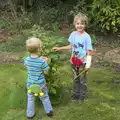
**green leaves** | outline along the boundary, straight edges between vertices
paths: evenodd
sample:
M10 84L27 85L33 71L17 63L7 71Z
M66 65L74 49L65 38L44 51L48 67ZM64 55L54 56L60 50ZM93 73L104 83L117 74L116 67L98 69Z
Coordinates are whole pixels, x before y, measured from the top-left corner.
M87 6L88 8L87 4L88 5L86 1L84 0L78 0L76 6L73 6L73 8L70 12L70 15L75 15L79 13L79 12L86 13L87 13Z
M96 44L97 40L95 35L94 34L90 34L92 40L92 44Z
M51 93L56 94L56 89L52 87L50 91Z
M33 26L31 33L33 37L34 36L40 38L43 44L42 48L40 52L40 55L48 57L49 60L48 63L50 67L50 69L48 75L47 74L46 79L48 87L50 93L56 95L59 89L61 88L62 84L60 80L60 77L61 73L59 71L59 67L64 64L64 61L66 61L68 57L67 58L68 54L64 55L63 54L62 52L57 51L57 52L51 49L54 47L58 45L58 46L62 46L66 44L67 44L67 39L66 41L65 37L55 36L54 37L50 35L48 37L48 35L44 30L44 29L38 26Z
M120 24L120 21L118 20L120 17L120 4L117 3L119 3L118 0L101 0L99 1L95 0L93 1L92 14L93 12L92 16L94 20L95 19L94 23L92 23L96 25L94 26L98 26L102 31L106 30L109 31L111 30L113 32L117 32Z

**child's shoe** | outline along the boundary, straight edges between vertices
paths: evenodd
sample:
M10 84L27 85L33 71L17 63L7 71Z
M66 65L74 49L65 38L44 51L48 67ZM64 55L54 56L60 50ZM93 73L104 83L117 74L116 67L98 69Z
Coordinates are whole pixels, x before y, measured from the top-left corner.
M28 120L33 120L33 118L29 118L28 116Z
M84 102L85 97L84 96L80 96L79 98L79 102L82 103Z
M53 115L53 111L51 111L48 113L47 114L48 117L52 117Z
M75 95L72 95L72 101L79 101L79 96Z
M31 117L27 117L28 119L29 120L33 120L33 118L34 118L36 114Z

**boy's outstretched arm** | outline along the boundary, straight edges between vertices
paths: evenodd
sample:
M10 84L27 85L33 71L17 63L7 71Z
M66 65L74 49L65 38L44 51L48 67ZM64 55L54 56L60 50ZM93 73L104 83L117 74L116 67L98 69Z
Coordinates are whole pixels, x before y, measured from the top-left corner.
M72 48L72 45L70 43L69 45L61 47L53 47L52 49L56 51L64 50L68 50Z

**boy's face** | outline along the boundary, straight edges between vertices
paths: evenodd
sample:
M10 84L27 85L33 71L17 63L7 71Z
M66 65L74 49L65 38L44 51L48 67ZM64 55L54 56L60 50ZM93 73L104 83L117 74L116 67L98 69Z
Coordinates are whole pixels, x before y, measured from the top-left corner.
M85 23L83 22L79 19L77 19L77 21L75 23L75 27L78 32L84 32L85 27Z

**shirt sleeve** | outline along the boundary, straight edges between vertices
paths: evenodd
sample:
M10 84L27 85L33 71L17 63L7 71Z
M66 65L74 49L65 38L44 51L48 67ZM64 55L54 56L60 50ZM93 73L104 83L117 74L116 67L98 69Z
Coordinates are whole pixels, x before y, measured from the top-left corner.
M27 58L24 58L24 66L27 66Z
M49 69L49 68L48 64L44 61L42 65L43 72L44 71L45 71Z
M73 33L71 33L68 39L68 42L71 43L73 42L74 37Z
M87 36L86 49L89 50L93 50L92 45L91 37L89 35Z

